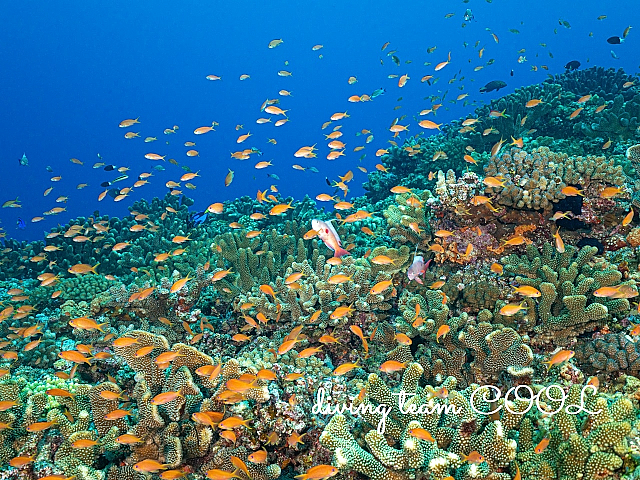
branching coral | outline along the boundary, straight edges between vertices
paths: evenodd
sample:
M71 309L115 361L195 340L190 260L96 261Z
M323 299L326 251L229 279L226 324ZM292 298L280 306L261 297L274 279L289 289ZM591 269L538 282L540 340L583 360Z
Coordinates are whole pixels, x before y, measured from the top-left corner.
M389 226L389 234L395 243L404 244L408 244L411 246L424 244L431 238L428 230L429 220L426 211L425 205L431 197L430 191L426 190L402 194L395 196L395 204L392 204L382 212Z
M298 323L305 318L310 318L316 311L320 310L327 315L341 305L352 305L356 311L369 312L379 310L387 310L391 308L390 300L394 289L389 287L380 293L370 293L371 288L379 282L391 280L391 276L386 270L394 272L405 266L409 255L408 248L403 246L400 250L378 247L374 252L389 254L395 263L387 266L372 265L365 260L345 256L339 265L327 264L323 256L317 257L315 264L308 260L299 263L294 261L288 268L282 270L271 285L276 293L275 298L255 287L239 297L240 303L247 302L252 304L256 315L260 313L273 320L285 313L286 319ZM304 274L295 287L285 284L286 278L295 273ZM347 280L336 283L328 281L335 275L344 275ZM327 320L324 315L321 320Z
M417 472L431 479L442 479L449 475L462 480L481 478L511 479L518 469L525 475L543 474L550 478L582 478L593 480L610 476L619 471L626 456L624 442L636 420L631 402L624 397L609 404L605 395L589 396L586 409L599 413L583 417L568 414L564 409L552 423L539 420L537 412L526 407L533 399L511 402L506 409L504 398L489 404L489 395L480 401L477 384L460 391L455 390L456 382L450 378L445 382L449 395L444 399L436 397L418 385L423 369L417 363L408 364L399 385L390 388L375 374L369 375L365 398L357 404L364 423L364 446L353 437L356 431L344 415L338 414L331 419L319 441L334 453L334 464L344 472L355 471L375 480L392 480L409 478L409 471ZM534 452L535 439L544 434L543 429L549 429L552 443L543 455ZM567 396L567 405L580 405L581 385L574 385ZM481 460L472 464L464 462L462 454L480 453ZM435 441L426 440L424 434L412 435L416 428L428 431ZM550 401L548 408L557 408L557 402ZM490 410L500 412L489 415Z
M580 341L575 348L575 355L577 360L585 371L592 373L597 373L601 372L608 373L624 372L631 375L638 375L640 372L640 344L633 342L622 333L616 334L608 334L594 340L586 341Z
M533 286L542 293L538 304L531 298L526 299L528 309L524 315L520 314L515 317L507 317L497 314L496 319L506 324L511 323L511 318L516 318L516 322L521 323L520 330L525 330L532 335L532 343L539 345L549 344L560 345L567 345L573 338L598 326L615 316L623 317L629 313L629 300L594 297L592 293L600 287L618 285L623 275L615 268L594 258L598 248L586 246L579 251L574 247L567 247L565 253L559 253L551 244L545 244L541 253L532 245L528 245L526 255L520 256L513 254L505 258L504 271L515 276L515 281L520 285Z

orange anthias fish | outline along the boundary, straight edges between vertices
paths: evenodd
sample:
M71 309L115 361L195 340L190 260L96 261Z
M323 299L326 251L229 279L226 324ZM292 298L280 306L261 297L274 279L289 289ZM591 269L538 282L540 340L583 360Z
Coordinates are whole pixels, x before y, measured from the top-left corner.
M513 293L517 293L524 296L529 297L536 298L541 296L541 292L537 289L535 287L529 286L521 286L517 287L511 287L514 288Z
M249 420L244 420L238 417L230 417L226 419L219 423L219 427L224 430L228 430L242 426L249 428L248 424Z
M394 360L389 360L385 362L380 366L380 370L386 373L391 373L405 369L407 365L407 361L402 363Z
M483 456L478 453L480 452L474 451L473 451L468 454L469 455L461 454L461 456L465 462L466 461L473 464L479 464L483 462L485 460Z
M154 405L163 405L172 401L179 397L183 397L181 390L177 391L172 391L161 393L157 395L152 399L151 399L150 403Z
M556 250L560 253L564 253L565 249L564 243L560 235L560 226L556 231L553 235L553 236L555 240Z
M603 189L604 190L600 193L600 197L603 198L607 199L615 197L617 195L625 192L624 188L620 187L607 187Z
M501 315L508 316L512 316L516 314L522 310L525 310L529 308L525 306L525 302L521 302L520 304L508 304L502 307L499 312Z
M116 442L121 444L124 445L129 445L138 443L142 443L143 441L142 439L134 435L128 434L123 434L116 438Z
M186 284L188 281L192 279L192 277L190 277L187 273L187 277L184 278L177 281L173 283L170 289L170 293L175 293L182 289Z
M90 364L90 358L85 357L82 353L76 350L71 350L67 351L59 352L58 356L63 359L75 363L85 363Z
M334 370L333 375L339 376L344 375L352 370L357 368L361 368L357 361L356 363L346 363L339 366Z
M305 349L298 353L298 358L307 358L311 356L321 352L322 351L321 347L310 347Z
M156 473L162 470L166 470L171 465L167 464L162 464L155 460L151 459L147 459L133 465L133 467L136 471L144 473Z
M570 350L560 350L551 357L551 359L545 362L541 362L548 366L548 370L554 365L560 364L571 359L575 354L575 352Z
M234 472L231 472L219 469L212 469L207 471L206 477L211 480L228 480L232 478L242 478L236 473L238 472L237 468Z
M18 456L13 458L8 462L10 466L11 466L15 468L19 468L31 463L35 460L36 455L35 454L31 456Z
M545 451L545 450L549 444L549 439L544 437L534 449L535 454L540 454Z
M389 288L393 286L393 284L392 280L386 280L388 281L383 281L379 282L376 284L371 288L369 293L373 295L378 295L380 294Z
M440 326L437 332L436 337L437 343L439 343L439 339L442 337L443 339L450 331L450 326L445 324L441 326Z
M584 195L583 191L571 186L568 186L561 189L561 193L562 193L567 196L584 196Z
M430 433L426 430L422 428L413 428L408 431L409 435L419 439L435 443L436 441Z
M301 480L321 480L329 478L334 476L338 474L339 470L338 468L331 465L319 465L309 469L306 473L297 476L294 478Z

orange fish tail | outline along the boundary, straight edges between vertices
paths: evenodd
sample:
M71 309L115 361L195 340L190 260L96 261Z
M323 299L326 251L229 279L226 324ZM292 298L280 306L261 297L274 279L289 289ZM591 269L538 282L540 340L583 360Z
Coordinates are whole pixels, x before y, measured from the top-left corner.
M345 249L341 247L337 247L334 252L334 257L338 257L339 258L345 255L349 255L349 252Z

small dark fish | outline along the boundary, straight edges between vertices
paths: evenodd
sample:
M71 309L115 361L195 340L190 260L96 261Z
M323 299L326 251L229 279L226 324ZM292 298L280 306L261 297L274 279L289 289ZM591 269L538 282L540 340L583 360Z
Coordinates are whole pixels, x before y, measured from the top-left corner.
M624 41L624 39L619 37L620 36L612 36L607 39L607 43L614 45L623 43Z
M120 190L116 188L113 188L108 190L107 195L115 199L119 194L120 196Z
M464 16L464 20L468 22L474 19L474 16L471 9L467 9L465 12Z
M27 158L25 153L23 153L23 155L19 160L19 164L22 166L28 166L28 158Z
M18 217L16 224L17 224L17 228L21 229L25 229L26 228L26 224L23 219L19 218Z
M398 66L400 65L400 61L398 57L394 55L391 56L393 57L391 57L394 63Z
M620 59L619 58L616 53L615 53L612 49L610 53L612 57L612 58L616 59Z
M510 72L510 76L512 76L513 78L514 74L513 68Z
M373 99L379 96L384 94L387 91L383 88L381 88L374 90L374 91L370 96L371 99Z
M568 70L576 70L580 67L581 63L579 61L575 60L574 60L567 63L564 68Z
M49 173L53 173L53 170L51 166L47 166L46 169Z
M325 181L327 184L327 185L331 186L331 183L329 179L327 178L329 177L325 177Z
M500 80L493 80L486 84L484 87L480 88L480 93L485 93L493 91L500 91L498 90L507 86L507 84L506 83Z
M276 180L280 180L280 179L276 174L270 173L268 174L267 175L267 176Z
M105 171L112 171L116 169L118 167L114 165L107 165L102 169Z
M126 179L129 177L126 175L122 175L109 182L102 182L100 186L105 188L110 186L119 181L121 181Z

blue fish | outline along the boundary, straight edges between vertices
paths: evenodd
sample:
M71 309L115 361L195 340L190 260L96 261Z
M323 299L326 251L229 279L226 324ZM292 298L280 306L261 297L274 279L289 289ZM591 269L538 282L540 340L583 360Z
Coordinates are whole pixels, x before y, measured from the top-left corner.
M205 211L203 212L194 212L190 214L187 220L188 227L191 229L204 224L208 217L207 212Z
M18 218L16 223L17 227L17 228L21 229L21 230L26 228L26 223L20 218Z
M379 96L384 94L387 91L383 88L381 88L374 90L374 91L370 96L371 99L373 99Z

